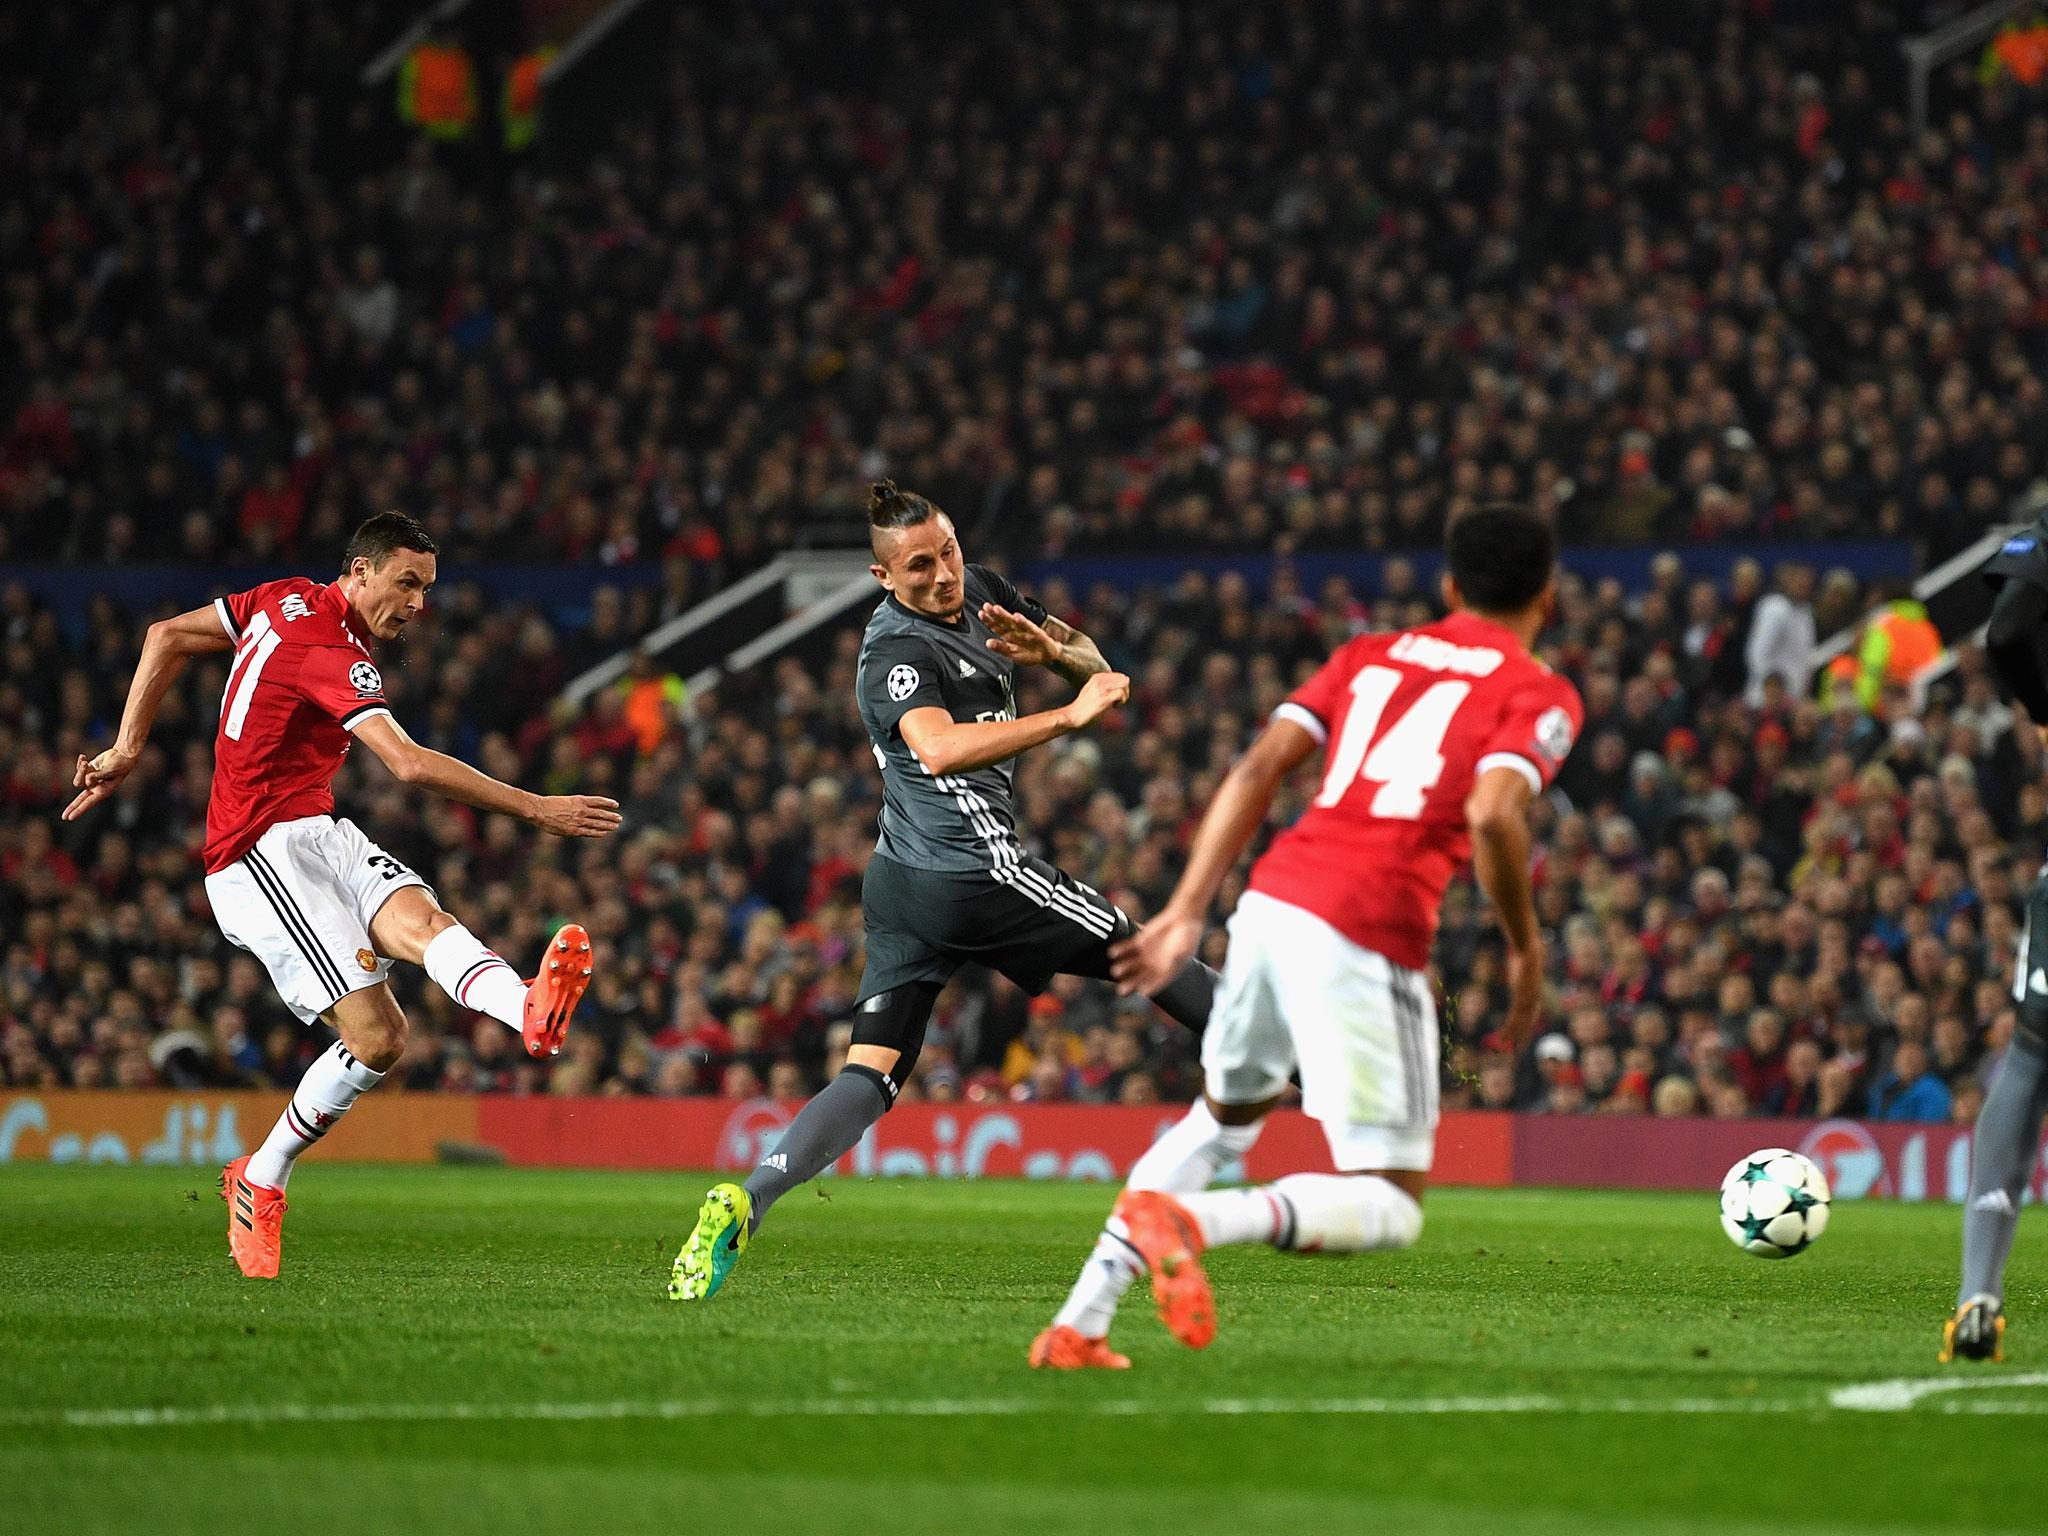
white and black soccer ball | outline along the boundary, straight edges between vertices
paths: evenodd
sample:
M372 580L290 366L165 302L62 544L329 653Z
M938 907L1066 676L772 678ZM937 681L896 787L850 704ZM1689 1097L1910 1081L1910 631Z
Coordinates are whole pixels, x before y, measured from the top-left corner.
M1819 1167L1804 1155L1784 1148L1765 1148L1750 1154L1731 1167L1721 1184L1720 1223L1731 1241L1748 1253L1764 1258L1786 1258L1802 1252L1822 1235L1828 1222L1831 1196L1827 1179Z

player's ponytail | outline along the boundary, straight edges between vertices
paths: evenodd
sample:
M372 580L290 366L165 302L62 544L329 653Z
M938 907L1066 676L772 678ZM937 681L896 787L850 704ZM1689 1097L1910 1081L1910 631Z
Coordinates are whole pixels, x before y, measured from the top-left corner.
M870 484L868 504L868 519L872 529L899 529L920 525L938 513L938 509L925 497L900 490L892 480L885 479Z

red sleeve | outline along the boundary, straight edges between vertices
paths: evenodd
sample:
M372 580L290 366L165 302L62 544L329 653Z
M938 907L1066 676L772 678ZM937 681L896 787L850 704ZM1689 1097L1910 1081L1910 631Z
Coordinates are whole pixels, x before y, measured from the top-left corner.
M338 646L309 646L297 678L298 691L309 701L352 732L377 714L390 714L379 669L361 651Z
M1362 642L1370 637L1360 637L1339 648L1324 665L1275 710L1273 719L1288 719L1306 730L1321 745L1326 743L1332 726L1342 712L1345 697L1362 663Z
M248 626L265 602L297 584L294 578L263 583L256 588L214 599L214 608L229 638L238 646L242 643Z
M256 608L261 588L215 598L213 605L228 638L239 647L248 623Z
M1509 767L1526 774L1534 792L1541 794L1554 779L1576 741L1583 722L1583 707L1576 688L1564 676L1546 672L1518 687L1508 698L1495 729L1484 743L1474 769L1475 778L1494 767Z

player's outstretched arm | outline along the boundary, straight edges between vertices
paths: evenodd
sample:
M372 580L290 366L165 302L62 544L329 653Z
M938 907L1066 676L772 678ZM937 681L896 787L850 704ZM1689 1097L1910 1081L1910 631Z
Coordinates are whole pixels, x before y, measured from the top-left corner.
M513 816L551 834L566 837L601 837L617 829L622 819L615 799L581 795L545 796L505 784L456 759L415 742L388 714L381 712L358 727L355 733L399 780L468 805Z
M1111 948L1112 975L1121 994L1151 996L1169 983L1196 948L1210 907L1226 874L1235 866L1266 816L1279 784L1319 746L1311 733L1291 720L1277 719L1268 724L1249 749L1232 765L1196 832L1185 869L1167 903L1136 935Z
M1052 739L1079 730L1129 698L1129 678L1119 673L1101 672L1087 679L1073 701L1066 705L1013 720L957 721L944 709L929 705L909 710L899 719L897 731L925 769L936 777L957 774L992 766Z
M1047 666L1079 688L1089 677L1109 671L1107 662L1091 638L1056 617L1048 616L1041 624L992 602L983 604L978 615L993 633L986 646L1020 664Z
M1479 776L1464 811L1472 834L1474 873L1492 904L1507 943L1507 978L1511 997L1505 1031L1518 1048L1533 1034L1540 1013L1543 979L1543 950L1530 873L1531 841L1526 812L1534 796L1528 777L1515 768L1494 767Z
M80 755L74 770L74 786L81 791L62 812L62 820L73 821L111 794L133 769L145 745L161 702L193 656L232 650L233 645L214 606L208 605L151 624L133 677L114 745L90 759Z

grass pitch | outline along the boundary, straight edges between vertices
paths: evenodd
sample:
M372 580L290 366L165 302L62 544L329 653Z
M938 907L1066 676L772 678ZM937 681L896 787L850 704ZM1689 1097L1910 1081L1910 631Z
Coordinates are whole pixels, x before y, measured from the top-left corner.
M1817 1248L1788 1263L1748 1259L1719 1235L1712 1197L1437 1191L1415 1251L1338 1260L1238 1249L1211 1256L1222 1332L1201 1354L1174 1345L1135 1290L1112 1338L1135 1358L1132 1372L1047 1375L1025 1369L1024 1348L1063 1296L1111 1197L1105 1187L833 1181L787 1198L716 1301L679 1307L662 1293L703 1177L323 1166L314 1159L295 1177L281 1281L245 1282L232 1269L213 1181L198 1170L0 1168L0 1438L8 1471L6 1528L26 1532L247 1530L757 1532L1233 1532L1858 1532L2037 1530L2048 1501L2048 1217L2028 1215L2014 1256L2008 1365L1943 1371L1932 1358L1953 1286L1959 1215L1949 1207L1844 1204Z

